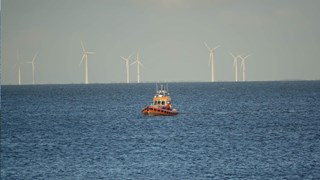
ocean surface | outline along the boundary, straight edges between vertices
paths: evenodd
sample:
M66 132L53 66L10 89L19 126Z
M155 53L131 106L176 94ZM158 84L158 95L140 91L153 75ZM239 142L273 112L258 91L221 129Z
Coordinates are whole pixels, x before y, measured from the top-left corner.
M81 85L47 85L1 86L1 179L197 179L320 179L320 81L290 81L288 82L225 82L211 83L169 83L169 90L171 94L173 107L181 111L179 115L172 117L155 117L143 116L140 112L143 107L151 104L156 85L152 83L138 84L103 84Z

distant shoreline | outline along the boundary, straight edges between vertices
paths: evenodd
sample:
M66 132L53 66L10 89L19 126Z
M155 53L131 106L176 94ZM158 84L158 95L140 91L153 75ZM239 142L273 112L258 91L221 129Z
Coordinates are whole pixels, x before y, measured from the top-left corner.
M52 83L34 84L20 84L22 85L14 84L1 84L1 86L28 86L55 85L102 85L115 84L128 85L147 84L162 84L171 83L169 84L176 83L214 83L212 84L219 83L255 83L274 82L311 82L320 81L320 79L318 80L273 80L255 81L237 81L239 82L233 81L219 81L215 82L203 81L181 81L163 82L155 82L151 81L136 83L138 82L125 83L127 82L118 82L100 83L91 83L87 84L83 83Z

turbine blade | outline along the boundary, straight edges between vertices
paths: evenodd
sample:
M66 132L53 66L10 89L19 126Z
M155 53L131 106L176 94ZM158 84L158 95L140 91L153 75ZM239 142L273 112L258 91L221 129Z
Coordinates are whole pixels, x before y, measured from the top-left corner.
M235 59L236 58L234 54L230 53L231 56Z
M129 55L127 59L129 60L133 54L134 53L130 54L130 57Z
M250 54L246 56L242 59L245 59L252 55L253 54Z
M138 61L137 60L132 63L130 64L132 65L137 63Z
M144 66L139 60L139 64L142 65L140 66L144 68Z
M214 48L212 49L215 50L221 46L219 45Z
M132 55L133 54L129 54L131 55L126 58L122 56L120 56L123 60L128 61L130 61L130 59Z
M140 49L139 47L137 54L137 60L141 59L140 58L139 53L140 53Z
M38 51L34 56L32 62L32 64L35 60L38 54Z
M96 54L96 52L86 52L86 54Z
M210 52L211 50L209 46L208 46L206 42L204 42L205 45Z
M79 67L82 63L84 58L85 58L85 54L83 54L81 61L80 60Z
M18 63L20 63L19 50L18 48L17 50L17 59Z
M86 53L83 43L83 41L81 39L81 45L84 53L85 51Z

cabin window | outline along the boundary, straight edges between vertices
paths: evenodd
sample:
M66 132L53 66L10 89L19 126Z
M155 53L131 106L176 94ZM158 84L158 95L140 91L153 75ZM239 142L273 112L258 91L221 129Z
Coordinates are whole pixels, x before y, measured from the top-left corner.
M157 103L157 101L154 101L154 105L158 104Z
M160 101L158 101L157 104L160 105Z
M165 101L162 101L162 105L165 105Z

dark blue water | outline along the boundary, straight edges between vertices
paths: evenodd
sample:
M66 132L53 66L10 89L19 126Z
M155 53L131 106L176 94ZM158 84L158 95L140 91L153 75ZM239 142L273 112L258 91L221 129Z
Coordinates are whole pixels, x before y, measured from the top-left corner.
M320 179L320 81L307 81L305 82L257 82L235 83L169 83L173 106L182 113L174 117L145 117L140 114L140 110L146 105L150 104L155 91L155 84L51 85L23 86L2 86L1 109L1 179Z

